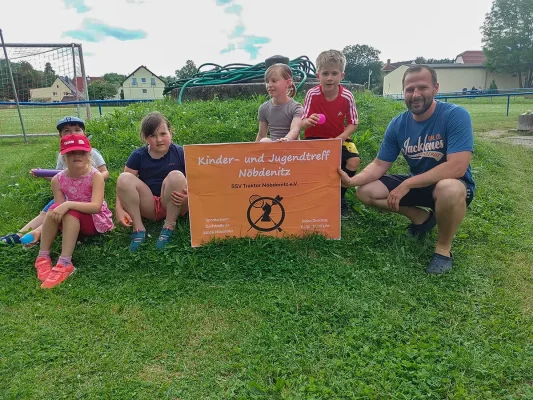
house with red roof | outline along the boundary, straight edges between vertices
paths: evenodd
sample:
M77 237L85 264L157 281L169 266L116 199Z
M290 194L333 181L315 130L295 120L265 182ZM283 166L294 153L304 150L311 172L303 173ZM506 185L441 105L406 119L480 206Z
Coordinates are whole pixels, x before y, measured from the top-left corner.
M30 101L57 102L83 100L85 99L83 91L76 88L73 80L66 76L58 76L49 87L30 89Z
M76 85L77 88L80 92L85 93L85 87L83 77L78 76L75 81L77 86ZM96 77L86 76L87 87L91 82L104 80L103 77Z
M470 64L483 65L486 60L486 58L482 50L471 50L458 54L455 59L455 63L464 64Z

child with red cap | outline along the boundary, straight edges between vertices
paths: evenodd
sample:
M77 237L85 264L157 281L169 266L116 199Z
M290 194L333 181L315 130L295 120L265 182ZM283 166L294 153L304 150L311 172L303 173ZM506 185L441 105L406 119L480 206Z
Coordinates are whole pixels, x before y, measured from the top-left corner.
M104 178L100 172L91 165L91 146L87 137L83 135L69 134L61 138L61 153L67 168L52 178L51 183L54 199L54 203L47 213L43 223L39 254L35 262L38 278L42 282L41 288L51 288L61 283L71 275L75 269L71 261L72 255L79 235L90 236L104 233L114 228L112 214L104 200ZM50 248L60 228L62 232L62 251L56 266L52 268L52 262L50 256Z

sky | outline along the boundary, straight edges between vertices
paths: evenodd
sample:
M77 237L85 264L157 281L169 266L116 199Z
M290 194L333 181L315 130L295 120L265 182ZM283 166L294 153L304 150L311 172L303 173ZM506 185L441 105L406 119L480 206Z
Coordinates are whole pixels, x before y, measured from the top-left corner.
M0 12L0 26L6 43L80 43L83 49L86 75L97 76L112 72L128 75L141 65L145 65L154 73L161 76L172 75L190 59L198 66L208 62L223 65L234 63L256 64L273 55L281 55L294 59L304 54L314 62L321 51L331 49L341 50L348 45L365 44L380 50L380 60L403 61L421 56L427 58L454 58L465 50L481 50L482 45L480 28L493 0L393 0L371 1L349 0L189 0L15 0Z

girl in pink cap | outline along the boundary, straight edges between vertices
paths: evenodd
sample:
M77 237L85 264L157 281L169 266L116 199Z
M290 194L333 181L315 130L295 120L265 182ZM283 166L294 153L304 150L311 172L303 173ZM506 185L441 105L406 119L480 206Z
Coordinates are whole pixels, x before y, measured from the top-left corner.
M50 208L43 223L39 254L35 262L38 279L42 281L41 288L52 288L67 279L75 270L71 258L79 235L92 236L106 232L114 228L112 214L104 200L104 179L101 173L91 165L91 147L87 137L80 135L66 135L61 138L61 154L64 158L67 168L50 180L54 197L54 203ZM62 251L57 264L53 268L50 256L50 248L60 228L62 232Z

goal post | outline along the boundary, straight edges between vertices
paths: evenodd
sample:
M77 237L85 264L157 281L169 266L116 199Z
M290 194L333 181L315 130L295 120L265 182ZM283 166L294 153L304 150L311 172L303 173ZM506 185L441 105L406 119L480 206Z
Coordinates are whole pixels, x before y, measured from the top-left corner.
M57 134L55 127L57 120L67 115L76 115L87 120L91 117L89 104L76 104L76 102L89 100L88 93L88 85L83 58L82 44L30 43L4 43L2 35L2 51L0 51L0 137L9 137L24 136L25 141L27 135Z

